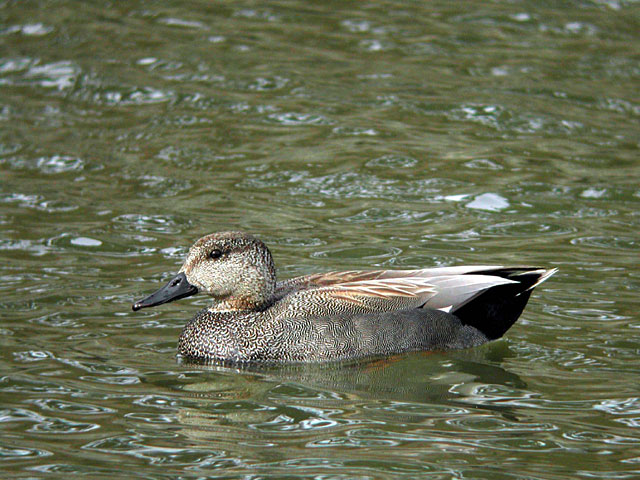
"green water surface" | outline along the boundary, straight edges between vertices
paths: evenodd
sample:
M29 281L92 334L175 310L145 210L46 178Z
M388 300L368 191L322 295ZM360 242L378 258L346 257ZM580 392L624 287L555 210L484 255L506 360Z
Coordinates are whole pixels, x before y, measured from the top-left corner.
M78 478L555 479L640 479L640 325L638 316L640 277L640 7L637 1L609 0L558 2L508 1L470 2L132 1L119 2L67 1L0 1L0 477L5 478ZM204 233L230 229L249 230L271 246L281 278L322 271L471 264L524 264L559 268L560 272L536 291L521 319L504 338L473 350L431 354L411 353L383 361L243 370L185 365L176 359L176 341L183 324L208 301L200 296L141 312L131 313L130 302L153 291L177 271L190 244Z

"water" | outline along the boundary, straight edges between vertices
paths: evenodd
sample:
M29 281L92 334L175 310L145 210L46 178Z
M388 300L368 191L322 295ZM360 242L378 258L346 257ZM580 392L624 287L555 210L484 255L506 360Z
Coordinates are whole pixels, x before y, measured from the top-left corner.
M75 473L90 478L392 478L493 479L638 478L640 474L640 343L638 318L640 201L639 5L631 1L570 2L559 6L536 2L386 2L382 3L304 2L59 2L5 2L0 5L0 363L0 470L6 478L62 478ZM334 269L402 268L462 264L529 264L560 268L560 272L534 294L522 318L503 339L470 351L404 355L383 361L251 370L191 366L175 360L176 339L183 324L207 299L196 298L133 314L129 303L159 287L178 268L190 243L204 233L237 228L256 233L272 247L281 278Z

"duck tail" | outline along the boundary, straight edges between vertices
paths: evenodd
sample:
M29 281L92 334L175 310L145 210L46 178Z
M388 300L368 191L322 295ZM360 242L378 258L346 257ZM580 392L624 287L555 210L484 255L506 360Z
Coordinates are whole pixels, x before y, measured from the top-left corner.
M556 268L548 269L533 267L515 267L509 268L492 269L485 272L473 272L475 274L496 276L517 282L494 286L476 296L451 313L458 317L464 324L472 326L480 331L492 340L502 337L515 322L521 314L528 301L533 289L557 272Z

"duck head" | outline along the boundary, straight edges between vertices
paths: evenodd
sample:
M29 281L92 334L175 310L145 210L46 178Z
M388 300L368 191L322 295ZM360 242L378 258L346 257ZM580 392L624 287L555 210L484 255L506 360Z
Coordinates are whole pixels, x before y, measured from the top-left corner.
M205 236L196 241L190 249L187 257L177 276L173 278L163 287L151 295L133 304L133 310L155 306L199 293L204 293L214 298L214 304L210 310L219 311L260 310L268 306L274 293L276 282L275 266L270 252L264 243L252 236L241 232L221 232Z

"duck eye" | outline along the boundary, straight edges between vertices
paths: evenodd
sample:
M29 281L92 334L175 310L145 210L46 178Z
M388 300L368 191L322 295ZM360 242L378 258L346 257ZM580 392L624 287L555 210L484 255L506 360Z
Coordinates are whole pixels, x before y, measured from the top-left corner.
M211 259L217 259L221 257L222 255L222 251L216 249L209 252L208 257Z

